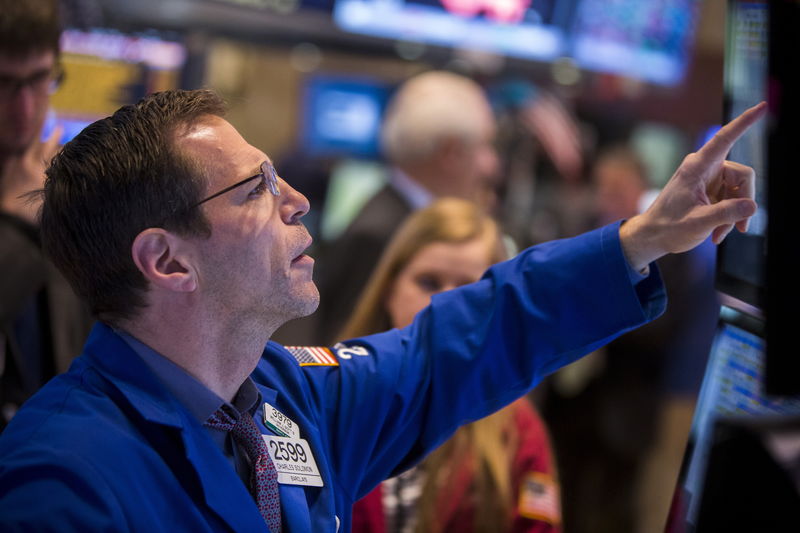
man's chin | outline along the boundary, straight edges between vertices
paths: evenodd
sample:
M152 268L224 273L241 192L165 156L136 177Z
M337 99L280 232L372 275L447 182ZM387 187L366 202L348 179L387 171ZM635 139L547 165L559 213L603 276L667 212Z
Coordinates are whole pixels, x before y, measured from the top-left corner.
M298 298L298 304L296 307L296 313L290 319L300 318L308 316L314 313L319 306L320 300L320 295L318 289L314 283L310 282L308 287L304 294Z

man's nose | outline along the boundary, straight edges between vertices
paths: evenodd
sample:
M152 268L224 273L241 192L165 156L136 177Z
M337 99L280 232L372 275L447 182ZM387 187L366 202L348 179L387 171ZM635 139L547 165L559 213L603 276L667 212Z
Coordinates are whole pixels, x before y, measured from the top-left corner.
M283 200L281 207L281 216L285 223L290 224L296 223L310 211L310 204L308 200L303 194L296 190L283 180L281 180L281 196Z

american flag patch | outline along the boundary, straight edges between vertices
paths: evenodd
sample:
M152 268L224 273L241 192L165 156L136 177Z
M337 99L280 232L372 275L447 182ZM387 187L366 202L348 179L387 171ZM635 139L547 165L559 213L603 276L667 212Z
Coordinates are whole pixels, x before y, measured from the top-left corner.
M300 366L338 366L338 361L331 351L331 350L325 347L309 347L287 346L286 350L296 359Z
M550 475L539 472L532 472L525 476L521 485L518 505L519 515L532 519L544 521L553 524L559 524L561 520L559 487Z

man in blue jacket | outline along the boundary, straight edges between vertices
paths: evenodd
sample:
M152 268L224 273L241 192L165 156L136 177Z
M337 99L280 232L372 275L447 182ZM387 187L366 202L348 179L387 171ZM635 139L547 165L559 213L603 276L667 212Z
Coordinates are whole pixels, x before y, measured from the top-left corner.
M688 156L653 207L644 214L576 238L535 247L489 270L480 282L439 296L408 328L355 340L332 348L286 348L268 341L272 332L285 321L314 311L319 297L311 277L314 260L303 253L311 242L300 220L310 207L304 197L276 175L268 156L245 141L223 117L224 104L210 91L174 91L153 95L94 124L65 146L49 167L41 219L44 247L99 319L81 355L67 373L54 379L22 408L0 439L0 528L4 531L349 531L350 505L383 479L413 465L463 423L480 418L523 395L545 375L659 314L665 304L663 286L649 263L665 253L690 249L712 233L717 242L736 224L742 230L754 211L752 170L723 160L734 140L764 112L756 107L729 125L698 153Z

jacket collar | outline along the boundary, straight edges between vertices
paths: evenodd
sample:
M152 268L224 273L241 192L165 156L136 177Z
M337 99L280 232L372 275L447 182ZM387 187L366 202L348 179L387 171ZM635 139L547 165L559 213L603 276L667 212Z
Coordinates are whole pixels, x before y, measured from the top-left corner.
M200 482L206 504L235 531L255 531L264 530L265 524L253 499L221 451L214 443L206 431L178 401L167 390L130 346L108 325L97 323L91 332L85 348L85 355L91 364L112 383L133 409L149 422L174 428L180 431L186 458L193 468ZM276 391L259 385L262 396L274 400ZM248 507L241 502L252 502Z
M182 429L185 423L182 414L183 409L131 347L108 325L98 322L93 328L87 341L84 352L90 363L109 379L135 410L139 412L147 421Z

